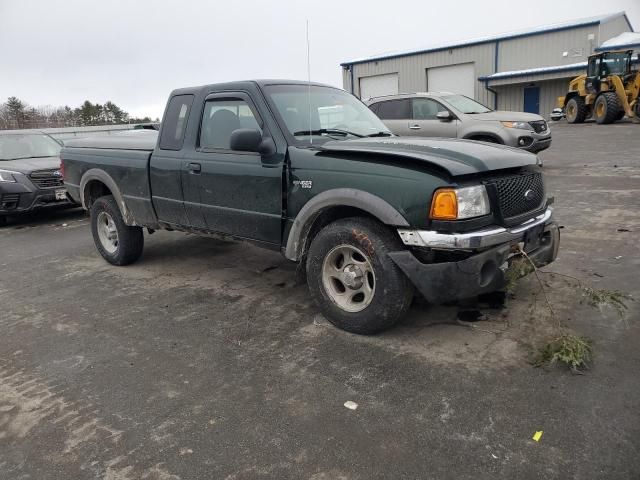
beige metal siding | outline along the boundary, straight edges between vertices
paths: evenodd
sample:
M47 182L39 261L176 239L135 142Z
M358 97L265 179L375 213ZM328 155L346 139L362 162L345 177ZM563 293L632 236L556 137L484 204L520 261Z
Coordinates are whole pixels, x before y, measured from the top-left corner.
M569 78L563 79L559 79L534 83L532 86L540 86L540 115L544 118L548 120L551 112L556 106L557 97L562 96L566 93ZM499 92L498 101L498 106L499 110L514 111L523 111L524 105L524 89L531 84L524 83L515 85L505 86L496 86L495 89Z
M346 68L342 68L343 89L349 92L350 92L351 86L350 77L350 73L348 69Z
M462 47L453 49L382 60L373 61L351 66L354 70L356 95L359 96L360 92L358 91L359 79L363 77L397 72L399 79L399 92L404 93L412 93L426 90L427 68L474 62L475 64L475 78L493 73L494 51L494 43L466 47ZM484 103L493 103L492 95L485 90L483 82L477 81L475 87L475 98Z
M507 40L500 41L499 48L499 54L498 71L502 72L542 67L564 65L586 61L588 56L598 44L598 25L584 27ZM590 33L595 37L592 41L588 39ZM562 55L567 51L567 56Z
M620 34L631 30L627 22L623 16L619 16L610 20L606 22L601 23L600 27L599 44L600 44Z

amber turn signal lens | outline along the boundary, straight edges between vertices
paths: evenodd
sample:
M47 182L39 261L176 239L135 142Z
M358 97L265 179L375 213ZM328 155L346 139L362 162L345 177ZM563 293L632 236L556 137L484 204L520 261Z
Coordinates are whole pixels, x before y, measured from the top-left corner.
M457 195L455 189L440 189L435 192L432 202L430 212L430 218L437 220L455 220L458 216L458 208Z

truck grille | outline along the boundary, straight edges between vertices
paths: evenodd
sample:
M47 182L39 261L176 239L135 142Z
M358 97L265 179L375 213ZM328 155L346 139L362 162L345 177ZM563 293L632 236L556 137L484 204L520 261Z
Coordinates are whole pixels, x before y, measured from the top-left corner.
M535 211L541 208L545 199L545 192L543 179L541 173L532 172L523 174L504 177L499 178L491 182L495 186L500 212L503 219L509 224L518 222L511 222L508 220L518 219L527 213Z
M58 169L51 169L49 170L40 170L32 172L29 176L31 181L39 188L45 189L50 188L63 187L63 179Z
M538 121L535 121L529 122L530 125L536 133L542 133L547 131L547 125L546 121L542 120Z

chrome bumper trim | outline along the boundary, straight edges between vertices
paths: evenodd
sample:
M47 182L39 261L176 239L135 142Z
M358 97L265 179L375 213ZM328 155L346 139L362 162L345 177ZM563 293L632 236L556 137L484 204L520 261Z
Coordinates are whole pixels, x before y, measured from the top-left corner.
M441 249L475 249L494 246L523 239L525 232L529 229L548 222L552 217L553 209L549 206L546 211L540 215L512 228L494 227L476 231L464 233L445 234L433 231L421 230L397 229L404 245Z

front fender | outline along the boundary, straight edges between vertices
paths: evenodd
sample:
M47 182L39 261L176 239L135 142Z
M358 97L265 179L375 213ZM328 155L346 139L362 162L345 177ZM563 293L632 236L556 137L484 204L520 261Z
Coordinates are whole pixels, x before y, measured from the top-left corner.
M367 212L385 224L400 227L408 227L409 223L398 211L387 202L379 197L361 190L348 188L339 188L324 191L310 199L302 208L297 215L290 230L285 250L285 258L294 261L298 261L304 252L305 240L314 222L321 213L330 207L354 207Z
M125 223L130 226L135 226L135 221L133 216L127 207L119 188L110 175L103 170L95 168L84 173L81 179L79 188L83 209L90 210L89 194L89 190L88 186L91 181L98 181L105 185L110 191L114 197L119 208Z

